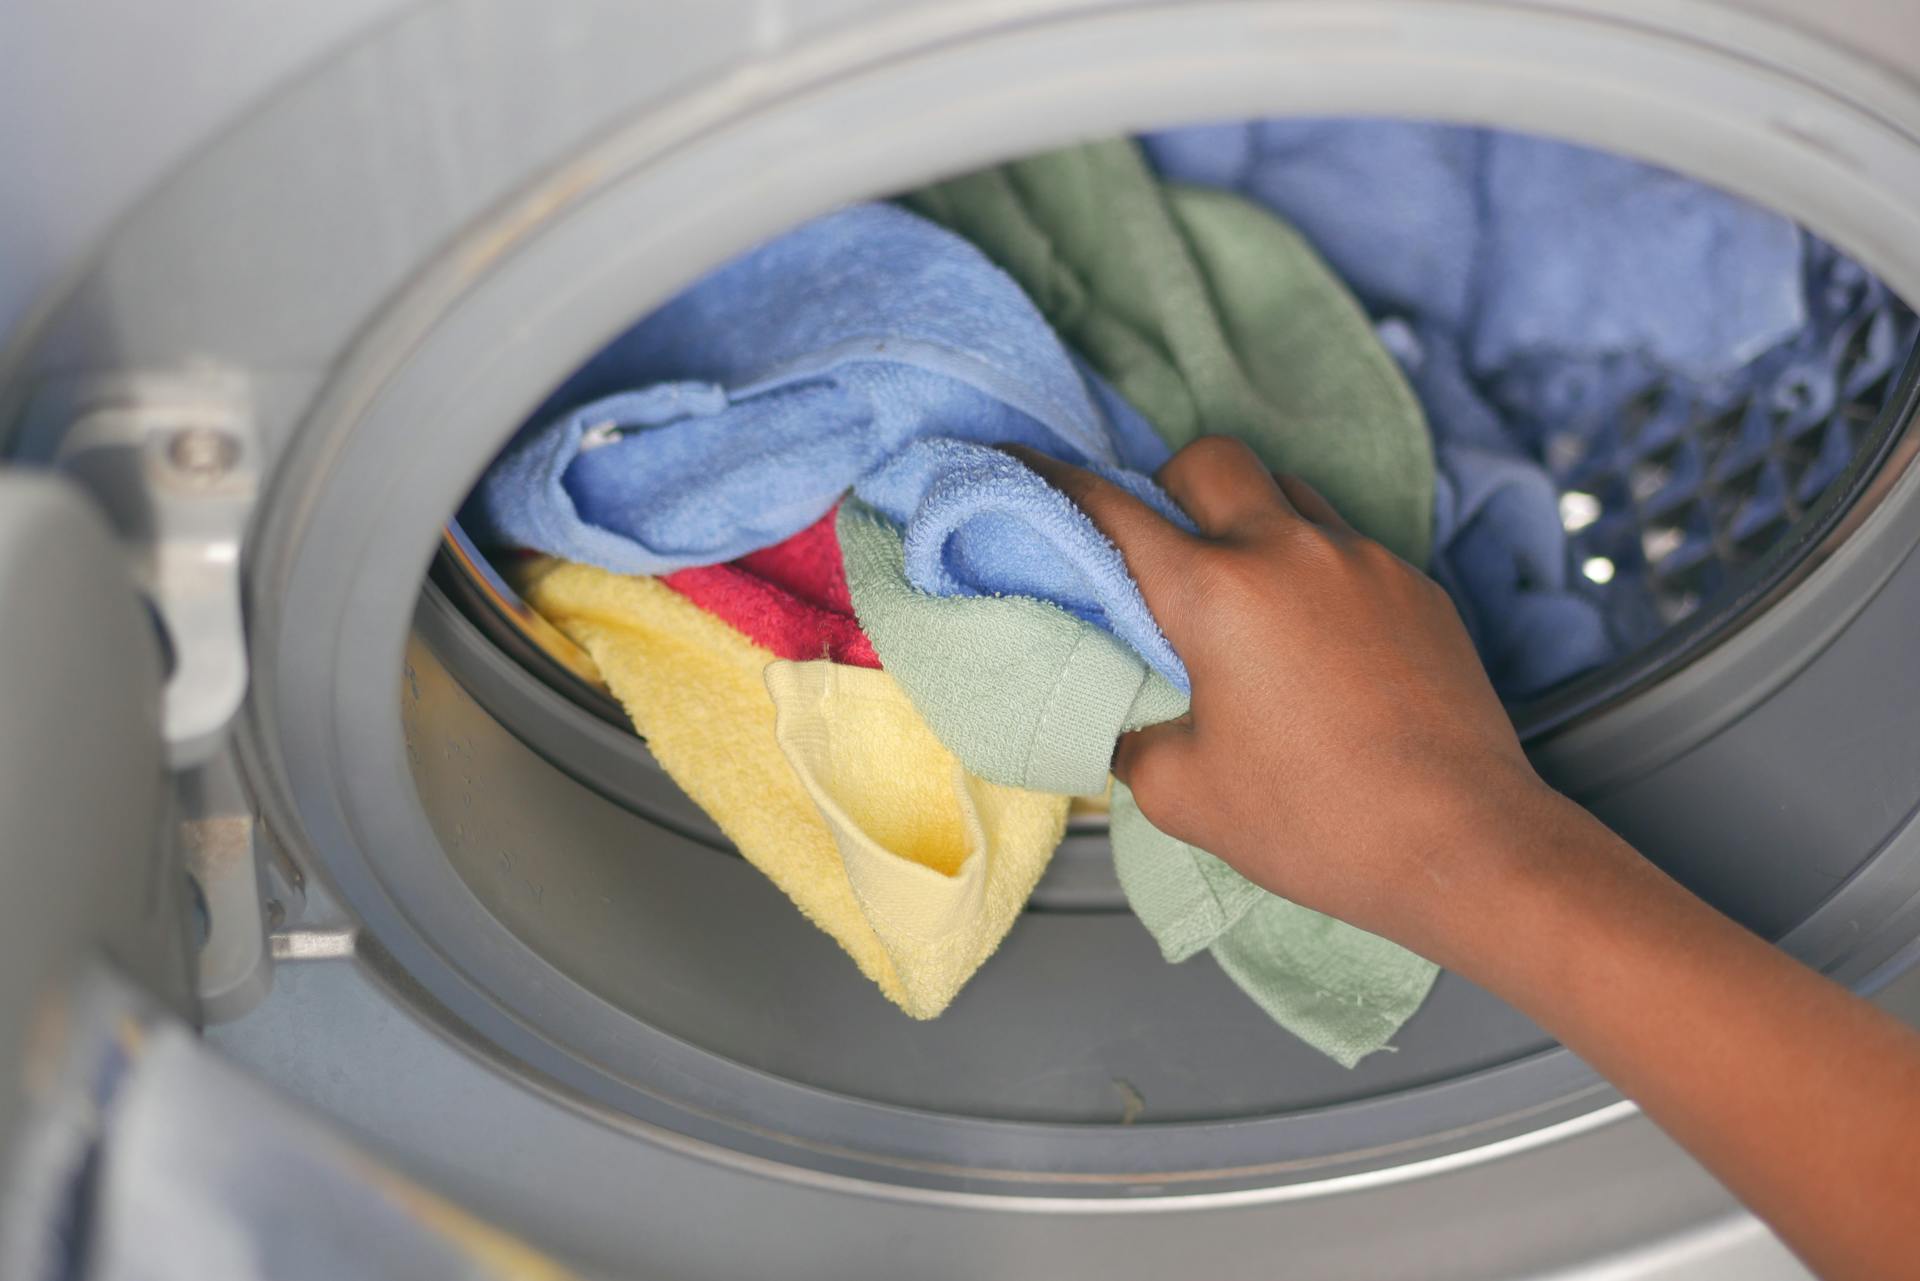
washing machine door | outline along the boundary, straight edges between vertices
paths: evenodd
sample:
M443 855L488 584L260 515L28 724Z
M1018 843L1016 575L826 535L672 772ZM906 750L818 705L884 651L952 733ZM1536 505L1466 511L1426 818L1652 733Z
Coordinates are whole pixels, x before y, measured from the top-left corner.
M0 1273L34 1276L21 1265L22 1225L49 1213L88 1113L88 1091L97 1088L102 1049L131 1035L144 1017L160 1009L192 1014L193 898L169 830L172 801L161 727L166 661L161 635L133 582L123 548L88 497L67 480L0 471L0 692L0 1180Z

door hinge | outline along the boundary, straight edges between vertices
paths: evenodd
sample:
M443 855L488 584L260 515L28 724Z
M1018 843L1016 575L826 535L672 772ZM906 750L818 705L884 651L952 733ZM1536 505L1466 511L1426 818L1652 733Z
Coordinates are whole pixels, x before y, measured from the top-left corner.
M241 586L242 541L259 491L260 453L246 381L236 374L205 367L184 374L119 376L91 390L60 444L56 465L96 497L128 551L134 579L153 609L163 631L169 664L161 720L169 759L175 769L198 765L216 755L245 697L248 675Z

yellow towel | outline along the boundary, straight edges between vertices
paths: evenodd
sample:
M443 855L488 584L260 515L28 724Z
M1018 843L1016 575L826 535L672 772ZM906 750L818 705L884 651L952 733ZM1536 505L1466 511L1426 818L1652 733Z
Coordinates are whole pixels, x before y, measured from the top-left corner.
M652 578L619 576L593 567L541 559L519 574L522 597L590 654L662 766L715 821L744 855L843 947L886 996L914 1017L931 1018L942 1011L1009 930L1063 833L1069 798L998 786L969 776L923 724L893 679L878 671L779 660Z

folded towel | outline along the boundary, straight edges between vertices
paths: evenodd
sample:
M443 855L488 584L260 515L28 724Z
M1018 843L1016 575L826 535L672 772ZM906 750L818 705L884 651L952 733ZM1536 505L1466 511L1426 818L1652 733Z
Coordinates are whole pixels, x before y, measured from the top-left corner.
M685 569L662 577L663 583L780 658L801 661L823 658L841 663L877 669L879 661L853 614L834 526L834 513L830 512L800 533L728 564Z
M663 768L720 826L742 853L838 943L887 997L916 1018L935 1017L997 946L1024 903L1064 830L1068 798L1007 788L966 776L956 759L926 730L889 676L870 669L783 663L653 578L619 576L595 567L542 560L524 567L519 586L526 601L590 653Z
M1132 140L1118 139L1032 157L928 187L904 198L908 206L962 233L1015 277L1066 339L1177 448L1202 434L1228 434L1248 442L1271 469L1305 476L1351 521L1416 565L1427 562L1434 467L1425 422L1404 380L1370 334L1368 318L1308 244L1290 227L1245 200L1218 191L1167 187L1157 180Z
M824 516L849 485L909 530L913 580L928 591L969 594L1042 593L1128 640L1177 685L1186 679L1114 550L1074 507L989 443L1019 442L1094 468L1178 515L1138 469L1158 465L1166 450L1122 398L1090 383L1016 284L958 237L897 207L870 204L820 218L719 269L644 320L593 362L578 384L598 387L617 374L642 390L620 393L534 424L490 467L462 516L477 537L631 573L658 573L733 559L789 537Z
M971 772L1009 786L1086 795L1105 789L1114 742L1121 732L1185 715L1187 698L1111 636L1044 601L1012 597L937 597L918 590L905 579L903 538L882 516L856 501L841 507L838 530L854 607L885 665L931 728ZM1140 814L1128 789L1114 784L1110 826L1116 869L1129 902L1171 962L1211 949L1228 974L1280 1024L1348 1067L1386 1043L1423 1000L1436 971L1431 963L1355 928L1287 903L1255 887L1210 854L1160 833Z
M1475 373L1485 373L1529 354L1556 352L1571 358L1638 350L1663 366L1704 378L1729 372L1800 329L1807 317L1799 276L1801 236L1789 220L1665 170L1607 153L1521 134L1430 123L1334 119L1252 121L1169 130L1141 140L1156 169L1166 178L1238 190L1293 224L1376 314L1401 314L1460 334Z
M815 661L806 663L774 662L763 675L776 710L776 737L789 763L833 833L853 896L889 956L907 994L902 1006L922 1018L938 1014L993 951L1016 919L1064 832L1069 798L992 784L970 774L931 734L899 687L882 672Z

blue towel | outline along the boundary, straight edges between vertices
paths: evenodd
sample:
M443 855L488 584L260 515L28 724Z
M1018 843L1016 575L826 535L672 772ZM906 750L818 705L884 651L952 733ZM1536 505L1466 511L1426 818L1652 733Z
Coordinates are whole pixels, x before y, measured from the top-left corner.
M1557 488L1542 469L1513 454L1482 450L1470 445L1450 445L1437 449L1436 542L1447 550L1432 566L1433 575L1454 598L1496 689L1516 696L1534 693L1607 660L1614 651L1606 620L1591 599L1570 590Z
M1501 368L1529 353L1593 354L1641 350L1663 367L1703 378L1730 371L1798 332L1807 320L1799 273L1801 240L1795 224L1775 214L1661 169L1605 153L1521 134L1417 122L1345 120L1246 121L1168 131L1142 139L1152 162L1167 178L1239 189L1296 225L1375 314L1401 314L1459 334L1476 373Z
M1077 365L1017 285L959 237L892 205L863 205L820 218L721 267L629 330L562 391L638 386L534 422L487 471L461 518L483 543L531 549L633 575L728 561L791 536L820 518L849 488L906 530L909 580L933 594L1019 594L1048 598L1130 643L1150 666L1184 691L1188 678L1114 549L1070 502L992 444L1017 442L1105 474L1173 518L1184 519L1145 474L1167 457L1155 433L1122 399Z
M907 579L926 592L942 596L1014 595L1047 600L1117 636L1184 693L1189 692L1185 668L1142 603L1137 588L1113 547L1073 502L1015 459L993 448L945 437L913 442L860 482L856 490L864 501L902 525ZM1093 468L1191 532L1193 524L1160 488L1139 473L1094 463Z

